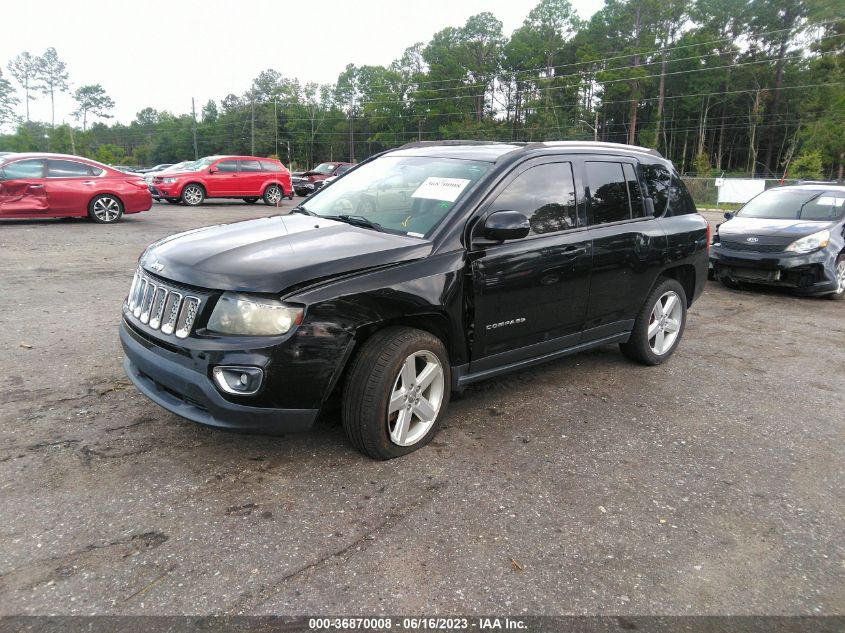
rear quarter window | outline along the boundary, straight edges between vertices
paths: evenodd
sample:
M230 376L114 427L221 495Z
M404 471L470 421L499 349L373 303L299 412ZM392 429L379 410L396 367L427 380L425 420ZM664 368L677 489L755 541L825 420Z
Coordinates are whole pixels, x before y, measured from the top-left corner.
M647 164L640 165L642 177L647 193L654 202L656 217L664 216L668 217L687 214L696 212L693 201L684 184L676 172L670 170L663 164Z
M281 172L282 168L281 164L270 161L261 161L261 166L264 171L271 172Z

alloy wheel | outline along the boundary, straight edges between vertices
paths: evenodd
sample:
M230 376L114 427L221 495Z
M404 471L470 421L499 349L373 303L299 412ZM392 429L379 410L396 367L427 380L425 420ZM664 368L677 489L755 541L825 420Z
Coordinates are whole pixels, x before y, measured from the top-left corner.
M183 198L186 203L190 205L196 205L201 203L203 198L203 193L200 188L195 185L188 185L183 192Z
M683 309L679 295L673 291L668 291L661 296L655 304L650 316L647 335L650 348L655 355L662 356L671 350L678 337L683 317Z
M92 210L97 219L105 223L114 221L120 214L120 203L114 198L106 196L102 196L93 202Z
M278 186L272 186L267 189L266 194L266 199L268 203L272 204L276 204L280 201L282 197L282 193Z
M393 443L400 446L411 446L425 437L437 418L443 401L444 391L444 372L440 361L434 353L424 350L409 355L402 364L391 393L388 408L388 429L390 438Z
M845 293L845 259L841 259L837 264L836 271L838 284L836 294L841 294Z

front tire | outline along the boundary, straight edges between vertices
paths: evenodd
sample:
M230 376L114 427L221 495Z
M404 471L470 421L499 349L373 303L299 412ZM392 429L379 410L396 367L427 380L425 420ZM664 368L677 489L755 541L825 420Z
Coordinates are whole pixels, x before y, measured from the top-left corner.
M172 204L179 204L181 203L181 199L179 198L167 198L166 201L167 203Z
M838 259L837 259L835 272L837 277L838 287L836 291L826 296L833 300L841 300L845 299L845 255L840 255Z
M427 445L436 433L449 402L451 381L450 366L445 348L439 339L425 331L404 327L390 327L372 336L362 347L353 360L343 391L342 414L343 426L347 436L356 449L373 459L386 460L405 455Z
M248 198L243 198L243 201L248 204L253 204L257 202L259 198L253 197L246 197Z
M277 206L281 201L283 197L283 191L278 185L272 184L265 189L263 196L264 203L269 206Z
M627 342L620 344L620 348L624 355L630 359L645 365L657 365L663 363L673 354L681 339L685 328L687 309L687 298L683 286L674 279L664 278L655 287L649 295L637 317L630 337Z
M109 194L95 196L89 203L88 212L89 218L96 223L114 223L120 220L123 214L123 204L117 197Z
M202 204L206 195L205 191L202 186L195 184L187 184L184 188L181 194L181 201L188 206L198 206Z

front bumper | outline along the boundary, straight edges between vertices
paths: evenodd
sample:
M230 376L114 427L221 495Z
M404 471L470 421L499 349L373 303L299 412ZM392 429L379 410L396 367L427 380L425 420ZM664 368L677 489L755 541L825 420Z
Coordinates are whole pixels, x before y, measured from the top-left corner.
M177 415L198 423L215 427L275 435L309 430L318 416L319 409L285 409L251 406L233 403L221 395L208 375L189 366L190 362L178 354L153 344L133 331L124 320L120 327L120 339L125 353L124 368L128 377L141 392L160 406Z
M763 253L730 250L714 245L710 250L709 266L715 278L728 277L734 280L789 288L800 294L821 294L836 291L838 287L835 272L835 255L825 249L811 253L800 255L783 252L775 253Z

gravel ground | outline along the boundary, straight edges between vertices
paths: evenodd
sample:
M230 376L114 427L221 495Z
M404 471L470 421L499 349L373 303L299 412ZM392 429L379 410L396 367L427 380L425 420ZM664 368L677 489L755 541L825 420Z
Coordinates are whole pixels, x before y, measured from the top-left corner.
M690 313L684 340L671 362L653 369L633 365L611 346L474 386L450 408L445 428L428 448L384 464L362 457L347 444L336 416L328 416L312 434L275 439L210 430L173 416L141 396L123 376L117 326L137 256L149 242L178 230L269 214L267 207L210 203L198 209L161 205L109 227L81 221L16 221L0 225L0 346L6 353L5 387L0 394L0 615L19 614L663 614L845 614L845 528L843 430L845 423L845 304L772 292L729 291L712 282Z

